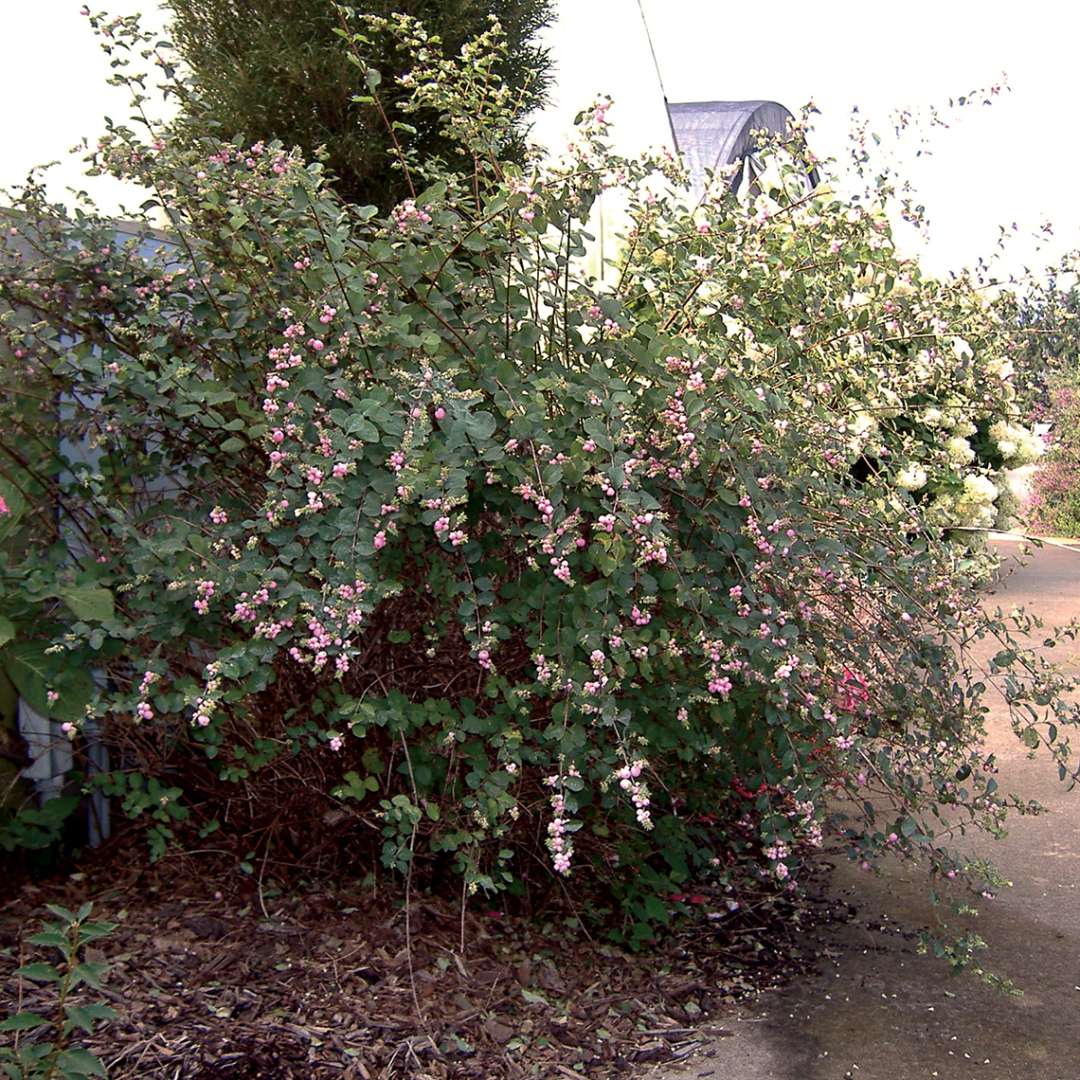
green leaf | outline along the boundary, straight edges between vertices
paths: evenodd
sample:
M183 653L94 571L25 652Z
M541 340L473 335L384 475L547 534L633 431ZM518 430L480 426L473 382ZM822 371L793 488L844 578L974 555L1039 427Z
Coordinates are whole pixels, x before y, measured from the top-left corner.
M666 923L670 920L670 914L666 904L654 895L648 895L644 898L643 905L644 911L647 918L655 922Z
M464 426L469 435L475 439L480 440L489 439L494 434L497 425L495 417L488 411L479 411L467 415L464 419Z
M4 646L15 637L16 630L14 624L7 617L0 615L0 647Z
M95 586L65 588L60 594L61 598L78 618L85 621L104 621L112 618L114 613L113 595L109 589Z
M367 442L377 442L380 436L378 429L368 420L362 416L356 415L349 420L346 429L346 433Z
M583 428L600 449L611 450L613 445L608 431L601 417L589 417L583 423Z
M16 969L15 974L27 979L40 982L58 982L61 976L52 965L45 963L33 963Z
M447 190L447 185L445 181L438 181L425 189L416 196L415 201L416 205L420 207L440 202L445 198Z
M46 695L51 679L51 665L45 654L43 645L35 642L12 647L4 654L7 661L7 673L21 695L39 712L46 712L49 707Z
M70 1021L89 1034L93 1034L94 1026L96 1021L114 1018L117 1014L111 1007L99 1004L93 1004L84 1006L65 1005L65 1011Z
M83 943L88 943L94 940L104 937L113 932L116 928L116 924L110 923L87 922L82 925L80 929L80 941Z
M106 1077L107 1073L101 1061L94 1055L83 1049L70 1049L61 1053L57 1060L57 1064L61 1070L73 1076L91 1076Z
M234 436L225 440L220 444L219 449L225 453L234 453L244 449L247 444L246 440Z
M5 661L6 672L20 694L33 709L43 715L74 722L82 718L94 692L94 684L88 672L77 667L64 666L64 655L46 654L47 645L42 642L25 642L8 646L0 657ZM61 695L57 701L50 703L47 696L50 688Z
M83 982L95 989L102 989L101 978L107 970L107 965L103 963L87 962L76 966L73 971L74 983Z
M26 1031L50 1023L46 1018L32 1012L21 1012L0 1021L0 1031Z
M105 1020L117 1018L118 1012L110 1006L102 1003L91 1003L81 1007L85 1012L95 1020Z
M531 322L523 325L515 332L514 339L516 345L526 351L534 349L541 337L543 332L541 326L536 323Z
M64 934L59 931L47 929L31 935L27 940L32 944L49 947L64 948L67 946L68 942Z

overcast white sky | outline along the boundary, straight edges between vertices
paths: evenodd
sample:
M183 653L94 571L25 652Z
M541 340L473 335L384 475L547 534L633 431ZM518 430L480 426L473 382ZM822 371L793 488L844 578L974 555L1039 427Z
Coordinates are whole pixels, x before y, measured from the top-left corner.
M1030 0L1022 5L991 0L908 0L904 4L827 0L815 3L775 0L769 7L709 0L642 0L669 98L679 100L771 98L794 110L812 98L821 110L814 149L822 156L841 153L850 111L856 104L886 130L891 109L937 103L997 81L1005 71L1012 89L991 107L966 109L950 130L935 133L932 157L910 162L906 172L916 181L932 216L932 237L925 258L935 272L967 264L992 251L1001 225L1016 222L1025 236L1051 220L1057 235L1044 255L1036 257L1032 244L1019 238L1004 265L1009 270L1080 246L1080 210L1077 206L1080 144L1073 122L1078 8L1062 0ZM17 183L32 164L60 157L81 138L99 134L102 114L125 117L124 99L104 84L109 71L76 0L0 0L0 34L5 46L0 81L6 128L0 159L0 185ZM612 94L620 149L669 141L662 101L636 0L561 0L559 21L549 35L558 66L555 100L536 132L556 144L574 111L600 92ZM77 159L69 159L56 173L53 188L59 196L67 186L90 187L105 210L115 212L122 198L114 185L81 181ZM112 0L111 11L125 14L140 8L130 0ZM141 6L158 25L163 20L153 0Z

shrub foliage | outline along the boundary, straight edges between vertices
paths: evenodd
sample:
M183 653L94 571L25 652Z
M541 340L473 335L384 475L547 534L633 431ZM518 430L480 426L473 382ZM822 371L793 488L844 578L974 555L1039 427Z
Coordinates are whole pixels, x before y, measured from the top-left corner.
M1080 533L1080 407L1078 396L1079 382L1075 370L1057 371L1048 383L1048 403L1043 413L1051 426L1051 441L1046 461L1033 478L1030 505L1030 525L1040 535L1075 537Z
M588 108L565 158L527 172L498 159L512 116L494 73L501 47L492 31L450 62L404 18L394 25L417 61L404 86L475 165L467 175L409 155L402 162L419 191L387 215L343 203L322 184L321 170L275 143L248 145L112 128L95 164L152 189L173 237L147 258L95 215L67 216L33 187L23 192L0 274L13 396L30 385L63 438L33 471L23 448L40 434L25 408L0 473L21 519L25 548L0 566L6 655L33 659L21 686L60 719L76 749L91 718L111 751L112 771L92 779L150 825L153 847L211 829L254 851L324 851L350 841L390 869L461 874L466 890L522 890L561 874L568 889L611 888L640 936L669 909L660 898L692 874L761 874L792 888L803 854L830 828L867 864L883 852L922 856L934 876L986 889L989 869L954 852L950 838L971 824L997 830L1009 804L980 745L983 686L967 674L967 648L1006 627L983 617L943 532L953 514L994 503L994 424L1013 422L1007 328L966 281L933 282L895 253L881 208L803 190L800 142L777 154L760 196L745 201L721 188L695 204L670 156L624 161L606 147L607 102ZM1069 768L1060 681L1014 643L995 659L1028 745L1046 743ZM610 186L626 193L631 221L618 275L601 284L581 271L591 205ZM134 22L107 23L119 71L145 44Z

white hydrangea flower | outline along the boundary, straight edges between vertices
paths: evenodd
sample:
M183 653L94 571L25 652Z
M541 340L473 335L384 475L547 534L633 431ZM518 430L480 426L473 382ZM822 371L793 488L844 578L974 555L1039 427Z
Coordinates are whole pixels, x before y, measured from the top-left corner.
M1046 451L1043 440L1034 432L1021 425L1012 423L1006 420L999 420L990 427L990 435L1002 457L1007 461L1010 467L1019 467L1035 461Z
M928 478L926 471L916 463L908 463L897 475L896 482L899 487L907 491L912 492L919 490L926 485Z
M927 511L927 519L930 524L941 526L946 526L950 524L957 524L955 511L956 501L952 495L946 494L941 494L934 499Z
M998 510L994 503L999 493L997 487L987 476L975 473L964 476L962 492L957 496L945 496L935 501L933 518L940 524L980 529L991 529L998 518Z
M936 428L942 425L944 417L940 409L931 407L924 410L921 415L921 422L928 427Z
M972 508L967 514L964 523L970 527L987 530L993 528L997 521L998 515L997 509L993 504L987 505L983 504ZM958 505L963 508L963 501Z
M1018 439L1018 449L1014 457L1014 464L1018 466L1031 463L1039 459L1045 452L1046 447L1042 438L1034 432L1021 427L1022 437Z
M952 350L957 360L969 359L973 357L973 352L968 342L962 338L958 336L952 338Z
M871 441L880 433L877 421L870 413L860 410L848 419L845 425L848 435L847 444L850 451L855 454L863 453Z
M1003 381L1009 379L1014 373L1015 367L1012 359L1005 357L997 357L986 360L985 367L988 373L995 376Z
M973 501L985 503L993 503L999 493L996 486L987 476L976 473L970 473L964 477L962 499L969 499Z
M945 448L950 462L960 465L969 464L975 459L975 453L968 440L960 436L953 436L946 441Z

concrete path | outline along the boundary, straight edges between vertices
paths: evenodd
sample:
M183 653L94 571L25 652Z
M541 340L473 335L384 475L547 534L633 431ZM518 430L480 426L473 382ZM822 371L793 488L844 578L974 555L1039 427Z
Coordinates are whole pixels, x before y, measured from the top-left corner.
M968 977L952 977L943 963L916 955L913 931L930 923L925 877L902 867L888 866L880 877L861 872L844 860L833 874L830 892L858 910L852 922L818 932L828 956L821 975L759 999L757 1006L717 1023L718 1038L684 1071L657 1071L662 1080L906 1080L1080 1080L1080 789L1068 792L1045 757L1033 761L1010 730L1002 708L990 718L988 744L999 755L1001 787L1042 803L1050 812L1038 817L1014 818L1006 840L973 839L973 849L992 858L1015 886L984 904L976 927L991 947L983 956L987 967L1013 979L1024 990L1022 997L1008 997ZM1024 568L1013 567L988 603L1026 606L1054 625L1080 614L1080 552L1045 547ZM1080 671L1080 643L1056 660Z

